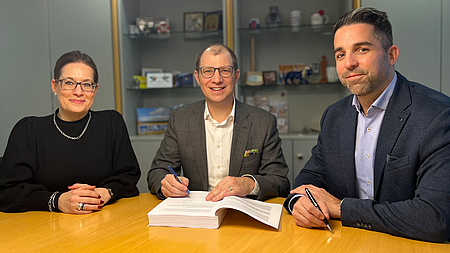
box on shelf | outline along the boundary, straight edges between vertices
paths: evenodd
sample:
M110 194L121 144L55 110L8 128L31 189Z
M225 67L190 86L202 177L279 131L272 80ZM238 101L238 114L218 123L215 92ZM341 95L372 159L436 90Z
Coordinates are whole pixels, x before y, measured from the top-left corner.
M146 80L147 78L147 88L173 88L173 74L171 73L147 73Z
M193 82L194 78L193 73L181 73L177 75L176 80L176 87L193 87L194 81Z
M166 130L168 126L168 122L138 122L137 125L137 130L138 135L142 135L159 134L163 134L165 130Z
M146 78L145 76L134 75L133 78L133 82L134 86L139 88L141 89L145 89L147 87L147 83Z

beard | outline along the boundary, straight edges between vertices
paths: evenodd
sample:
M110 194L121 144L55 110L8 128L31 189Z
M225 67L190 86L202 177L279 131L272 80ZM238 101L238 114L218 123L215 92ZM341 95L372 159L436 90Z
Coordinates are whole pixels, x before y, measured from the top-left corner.
M373 82L373 78L370 72L366 70L358 69L351 70L353 71L348 70L344 71L341 75L340 78L342 85L346 87L352 94L359 96L366 94L371 91L370 87L371 87ZM364 75L355 80L348 80L346 77L353 74L359 74Z
M363 69L356 69L352 70L347 70L342 73L340 77L341 83L353 94L357 96L364 96L372 93L380 88L386 80L388 76L388 72L380 69L370 71ZM354 80L348 80L346 77L352 74L360 74L364 75Z

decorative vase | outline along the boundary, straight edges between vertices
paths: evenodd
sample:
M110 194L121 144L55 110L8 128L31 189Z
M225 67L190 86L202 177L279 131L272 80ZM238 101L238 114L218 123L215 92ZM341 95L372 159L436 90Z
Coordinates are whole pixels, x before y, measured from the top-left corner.
M268 15L266 17L266 23L267 27L277 27L281 26L282 22L282 18L281 14L279 14L278 10L278 6L270 6L270 11Z

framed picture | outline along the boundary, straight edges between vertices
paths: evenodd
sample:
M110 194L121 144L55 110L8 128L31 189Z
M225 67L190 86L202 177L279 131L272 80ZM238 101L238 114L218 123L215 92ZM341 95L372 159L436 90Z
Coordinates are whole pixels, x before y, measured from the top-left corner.
M222 28L222 11L215 11L217 12L213 12L205 13L204 26L204 31L214 31L221 30Z
M313 61L315 62L311 62L310 67L312 71L313 74L317 74L319 73L319 69L320 63L317 61Z
M276 85L277 83L277 72L275 71L263 71L263 80L265 85Z
M136 25L141 33L147 34L151 34L152 33L156 34L156 30L155 26L154 19L153 17L137 17L136 20Z
M187 12L189 13L184 13L184 31L186 32L190 32L203 31L204 25L204 12Z

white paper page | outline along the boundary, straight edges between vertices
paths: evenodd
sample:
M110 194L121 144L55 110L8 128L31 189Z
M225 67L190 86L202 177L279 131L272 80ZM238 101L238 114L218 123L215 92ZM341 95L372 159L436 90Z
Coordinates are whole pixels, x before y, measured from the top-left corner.
M208 192L200 191L191 191L189 196L181 198L169 198L172 200L163 202L155 208L151 210L149 214L156 215L177 215L200 216L209 216L214 217L217 205L218 202L205 201L205 197L207 196Z
M233 196L225 197L222 201L216 202L220 204L220 208L231 208L242 212L254 218L263 223L278 229L280 221L282 209L282 205L279 204L267 203L261 201Z

